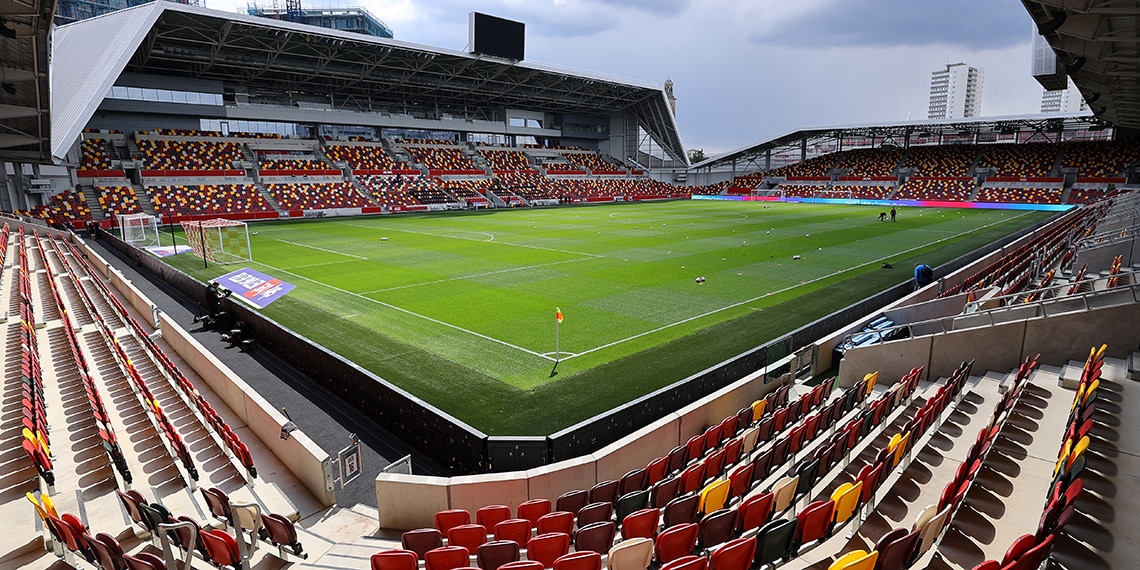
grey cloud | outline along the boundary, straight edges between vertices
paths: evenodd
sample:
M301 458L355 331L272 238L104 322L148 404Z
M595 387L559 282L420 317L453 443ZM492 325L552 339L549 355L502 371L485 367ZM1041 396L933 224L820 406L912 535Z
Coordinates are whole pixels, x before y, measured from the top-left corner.
M803 47L868 46L886 47L903 46L913 47L940 44L952 45L970 49L1002 48L1020 42L1031 33L1030 18L1020 3L1011 1L967 0L948 2L937 0L840 0L812 12L803 14L793 20L781 22L778 27L754 33L751 39L762 44L794 45Z

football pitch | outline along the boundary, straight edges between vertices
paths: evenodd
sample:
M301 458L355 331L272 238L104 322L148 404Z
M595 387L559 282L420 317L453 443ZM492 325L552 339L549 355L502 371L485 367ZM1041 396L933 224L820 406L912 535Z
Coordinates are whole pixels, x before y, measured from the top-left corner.
M880 207L746 202L678 201L598 206L251 223L252 268L296 285L296 289L262 311L267 316L370 370L441 409L491 435L545 435L665 385L784 334L815 319L910 278L915 263L941 264L1052 215L1044 212L903 208L896 223L876 221ZM244 265L203 265L199 258L180 254L169 262L206 281ZM556 307L565 317L556 330Z

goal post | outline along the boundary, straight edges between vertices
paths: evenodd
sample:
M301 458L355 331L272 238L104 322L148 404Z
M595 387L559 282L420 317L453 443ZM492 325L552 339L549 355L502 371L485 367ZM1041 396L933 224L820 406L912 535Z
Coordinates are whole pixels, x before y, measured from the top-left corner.
M193 254L214 263L223 264L252 261L247 224L241 221L221 219L200 221L180 222Z
M157 217L143 213L135 214L118 214L117 220L120 231L120 238L126 243L135 247L142 248L160 245Z

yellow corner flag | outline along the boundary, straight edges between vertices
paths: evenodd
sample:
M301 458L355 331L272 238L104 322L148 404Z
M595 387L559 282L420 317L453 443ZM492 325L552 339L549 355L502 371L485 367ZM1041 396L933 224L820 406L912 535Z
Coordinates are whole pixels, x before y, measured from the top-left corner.
M559 324L563 322L564 318L563 314L560 309L556 307L555 319Z

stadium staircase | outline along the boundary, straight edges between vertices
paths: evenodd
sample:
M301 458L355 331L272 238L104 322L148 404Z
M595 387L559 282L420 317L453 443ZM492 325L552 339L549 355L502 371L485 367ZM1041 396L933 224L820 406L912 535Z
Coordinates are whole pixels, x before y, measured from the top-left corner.
M281 215L284 214L284 210L279 203L275 200L271 194L260 181L252 183L256 190L274 210L277 214Z
M144 156L132 135L124 139L127 152L131 160L142 161Z
M132 183L131 186L135 192L138 202L144 213L154 216L158 214L151 199L149 194L142 185Z
M485 195L491 202L496 208L500 208L507 207L507 203L490 189L489 188L485 191ZM529 205L529 202L524 200L525 205Z
M983 186L974 184L975 185L970 194L967 201L974 202L977 198Z
M98 200L98 192L94 186L84 185L81 181L80 189L83 193L85 201L94 220L101 221L107 218Z

